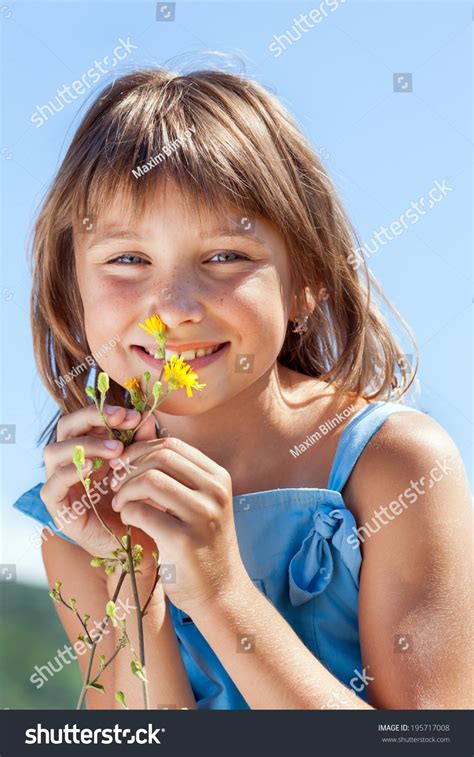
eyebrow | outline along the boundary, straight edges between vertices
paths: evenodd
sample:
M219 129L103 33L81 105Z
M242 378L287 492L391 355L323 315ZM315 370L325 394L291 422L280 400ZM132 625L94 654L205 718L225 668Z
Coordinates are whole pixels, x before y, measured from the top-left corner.
M215 236L237 237L242 238L251 238L266 247L266 241L259 235L252 231L246 231L238 227L238 224L235 224L236 228L232 228L230 224L227 226L220 226L209 230L208 232L201 234L201 238L209 239Z
M143 237L140 235L127 229L122 230L112 231L106 231L95 240L87 249L89 250L95 247L113 240L116 239L121 239L133 241L144 241Z
M200 236L201 239L209 239L216 236L220 236L246 238L251 238L266 247L265 240L252 231L247 231L239 229L236 223L237 228L232 228L230 224L227 226L223 225L202 233ZM117 239L133 241L147 241L141 235L127 229L112 231L106 231L96 239L86 248L89 250Z

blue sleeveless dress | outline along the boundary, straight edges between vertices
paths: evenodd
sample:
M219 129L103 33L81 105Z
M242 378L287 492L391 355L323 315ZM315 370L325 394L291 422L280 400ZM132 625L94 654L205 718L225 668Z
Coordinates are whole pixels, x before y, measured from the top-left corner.
M315 657L340 681L366 701L365 689L360 684L363 671L359 637L358 613L359 575L361 564L361 550L355 536L357 525L354 517L343 501L341 492L361 452L389 415L395 412L422 412L413 408L391 402L377 402L368 404L353 416L342 431L333 463L327 489L311 488L289 488L260 491L234 497L234 520L242 561L255 586L268 598ZM249 707L216 655L190 618L170 602L171 615L184 662L199 709L243 710ZM56 527L39 494L42 482L20 496L13 506L67 539Z

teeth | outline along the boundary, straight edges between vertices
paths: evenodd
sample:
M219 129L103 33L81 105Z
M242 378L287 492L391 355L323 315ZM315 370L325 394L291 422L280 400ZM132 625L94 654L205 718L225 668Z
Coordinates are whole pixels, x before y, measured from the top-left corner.
M213 353L219 349L219 344L209 348L199 348L196 350L191 349L183 351L182 353L170 350L165 349L165 360L170 361L174 355L177 358L182 357L185 362L193 360ZM145 348L148 353L154 357L155 357L155 350Z

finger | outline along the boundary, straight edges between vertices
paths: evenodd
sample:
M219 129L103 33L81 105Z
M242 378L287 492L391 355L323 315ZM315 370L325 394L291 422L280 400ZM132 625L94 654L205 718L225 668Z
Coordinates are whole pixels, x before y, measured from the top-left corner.
M106 425L95 405L88 405L88 406L69 414L62 416L59 421L57 427L57 442L90 433L96 427L104 428ZM108 425L114 428L122 428L127 429L134 428L140 422L140 413L134 409L128 410L119 406L110 406L106 405L104 408L104 414Z
M161 471L149 470L144 474L124 484L112 501L112 508L119 513L127 503L134 501L142 502L148 498L154 507L158 506L169 511L182 521L190 524L198 520L202 509L196 492L190 490Z
M153 413L150 416L136 432L133 438L133 443L138 441L149 440L157 440L156 429L156 424L155 419ZM147 416L144 412L141 416L143 418Z
M202 469L174 450L169 448L152 450L147 454L135 460L135 464L131 464L127 454L129 449L124 451L123 458L127 459L127 466L121 469L113 468L113 476L111 480L111 487L116 493L127 482L149 470L160 470L184 486L192 490L199 490L203 488L208 480L208 474Z
M171 450L181 455L202 470L216 476L221 469L219 465L196 448L179 439L172 437L167 437L162 439L157 439L134 442L127 449L127 461L133 462L151 451L166 450ZM120 467L123 463L118 459L113 458L109 461L112 467Z
M93 436L80 436L80 437L51 444L46 447L43 454L46 473L48 477L52 475L59 466L66 465L71 463L75 446L82 446L86 457L90 458L94 457L111 458L122 452L123 448L123 444L120 440L100 439Z
M179 521L170 514L162 512L155 508L142 502L132 501L127 503L120 515L122 522L126 525L130 525L139 529L146 533L155 541L160 550L160 540L167 538L170 539L177 537L175 536L182 531L182 526Z
M59 506L62 507L71 487L78 483L80 479L76 466L72 464L66 466L60 467L46 482L41 488L39 493L41 499L52 516L57 517ZM91 460L86 460L82 470L83 477L86 477L93 467Z

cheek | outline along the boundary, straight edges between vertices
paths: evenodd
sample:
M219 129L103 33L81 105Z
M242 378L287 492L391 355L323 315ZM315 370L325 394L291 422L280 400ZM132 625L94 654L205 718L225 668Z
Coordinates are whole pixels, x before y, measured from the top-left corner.
M273 271L267 271L243 282L234 289L227 292L222 305L227 319L233 321L237 330L252 340L262 340L262 335L265 335L264 343L271 348L284 339L287 321L287 309L281 285Z
M122 285L118 287L115 281L113 287L110 282L101 282L96 279L92 286L87 285L82 295L86 333L92 351L96 352L114 336L123 334L127 324L127 303L137 302L128 285L126 289Z

